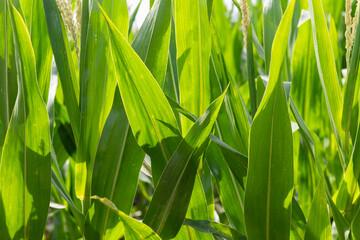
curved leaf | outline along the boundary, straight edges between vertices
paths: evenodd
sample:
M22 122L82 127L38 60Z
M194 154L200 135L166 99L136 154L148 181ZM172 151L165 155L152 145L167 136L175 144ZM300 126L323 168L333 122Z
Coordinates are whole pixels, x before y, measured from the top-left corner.
M163 239L169 239L175 237L181 226L186 214L193 188L200 157L203 153L209 141L208 139L221 106L226 92L212 103L201 118L195 123L186 136L181 142L166 167L162 175L151 202L147 213L143 221L157 232Z
M161 240L161 239L151 228L135 219L134 219L127 215L123 212L117 209L115 205L109 200L105 198L101 198L97 196L93 196L92 199L95 199L99 201L107 207L116 213L118 217L122 222L124 224L125 232L125 237L126 239L137 240Z
M107 25L98 6L97 1L94 1L90 12L89 25L87 32L87 40L85 48L81 50L85 52L85 61L83 79L81 79L81 100L80 105L81 109L80 116L80 135L77 152L75 174L76 194L79 199L83 201L83 210L85 214L90 205L91 186L93 171L97 148L108 113L107 109L111 109L111 107L116 86L115 76L111 75L113 71L110 53L110 48ZM101 3L104 10L109 13L109 16L121 16L121 12L127 9L126 1L119 1L117 7L113 9L114 0L103 0ZM126 23L126 27L128 20L126 16L124 19L114 19L118 22ZM119 27L125 35L128 30L120 25Z
M220 224L220 223L203 220L197 220L185 219L184 225L187 225L192 227L200 231L208 233L212 233L216 235L225 239L231 240L234 239L241 240L241 239L245 240L246 238L245 236L240 233L236 230L226 225Z
M13 5L10 8L15 41L17 68L19 74L18 83L18 95L8 129L2 154L0 170L0 239L30 239L41 239L44 231L50 199L51 181L51 166L49 121L46 108L37 85L36 78L35 56L31 44L30 37L23 20Z
M175 151L177 146L181 139L176 120L171 108L167 100L160 87L150 72L139 57L134 51L104 12L103 13L109 26L112 51L116 68L116 73L121 96L128 119L133 133L138 143L151 158L152 164L152 170L154 185L156 186L162 172L168 160Z
M245 222L247 235L249 239L288 239L290 234L291 204L293 189L293 159L292 132L285 92L282 81L279 78L280 69L286 52L286 48L289 36L295 2L295 0L291 0L280 24L273 43L269 82L263 98L253 121L250 132L249 161L248 175L245 193Z

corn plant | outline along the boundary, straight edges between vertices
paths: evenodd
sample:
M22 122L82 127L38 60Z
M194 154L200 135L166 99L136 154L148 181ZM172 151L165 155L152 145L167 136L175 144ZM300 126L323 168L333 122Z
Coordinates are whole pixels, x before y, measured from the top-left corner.
M360 239L360 94L360 24L358 0L302 0L232 1L230 8L221 0L150 0L150 10L141 26L135 23L141 0L130 16L127 0L0 0L0 239L130 239L247 239L252 240L267 239Z

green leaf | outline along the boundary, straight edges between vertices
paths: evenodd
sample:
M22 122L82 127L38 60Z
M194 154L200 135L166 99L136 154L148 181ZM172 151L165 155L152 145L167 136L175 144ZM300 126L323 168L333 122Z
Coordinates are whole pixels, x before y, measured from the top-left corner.
M340 186L337 195L336 201L336 205L339 209L341 211L345 212L346 217L351 220L356 213L354 207L353 203L356 199L358 194L358 189L360 182L360 129L358 126L358 131L357 133L353 151L351 158Z
M110 32L112 51L116 67L116 73L121 96L128 119L133 133L138 143L151 158L154 185L156 186L162 172L168 160L175 151L177 146L181 139L176 120L171 108L167 100L160 87L150 72L139 57L134 51L104 12L103 12L108 24Z
M341 119L343 106L343 102L340 89L336 68L334 56L333 54L326 22L322 5L320 0L308 0L309 10L311 18L313 34L313 38L319 74L325 96L329 116L331 123L332 129L335 135L336 141L341 162L343 168L345 171L347 164L346 156L344 149L343 143L345 140L345 133L342 129L341 124Z
M244 194L244 190L240 186L236 179L230 170L221 152L214 143L210 143L206 155L207 163L215 179L219 196L226 215L232 227L244 234L246 233L245 231L244 210L243 206Z
M51 146L52 165L51 168L51 182L58 192L68 204L69 207L73 215L82 231L82 229L85 218L81 211L77 207L74 202L67 190L65 183L61 174L61 171L58 164L57 158L54 151L53 147Z
M118 216L118 217L122 222L124 226L125 230L125 239L144 240L161 240L161 239L151 228L135 219L134 219L127 215L123 212L117 209L115 205L109 200L105 198L101 198L97 196L93 196L92 199L95 199L99 201L111 210L115 212Z
M211 67L211 80L210 78L211 84L212 97L214 98L220 95L223 90L231 82L230 88L228 94L225 98L224 105L220 110L218 124L220 130L219 134L223 137L223 140L238 150L243 154L247 155L248 149L249 128L250 128L248 115L242 98L235 82L232 78L227 69L220 45L219 39L216 30L212 24L212 52L210 61ZM225 134L230 131L233 134Z
M164 239L169 239L175 236L179 230L185 217L194 184L196 173L199 163L199 159L206 147L209 140L208 139L222 103L226 92L211 104L204 114L193 126L189 131L185 138L183 139L167 165L162 175L151 202L147 213L143 221L157 232Z
M138 34L132 45L134 49L150 71L154 77L158 82L160 86L163 86L168 58L170 38L170 33L172 1L170 0L157 0L154 5L151 9L140 29Z
M293 198L292 203L292 211L291 228L290 239L296 239L303 240L305 235L306 227L306 220L304 215L297 201Z
M35 56L31 45L31 41L24 22L20 15L13 5L10 7L12 27L14 33L16 56L17 70L19 74L18 79L18 84L19 88L18 95L5 140L0 168L0 239L41 239L44 231L50 199L51 181L51 166L49 122L46 108L37 85L36 76Z
M305 236L305 240L314 239L312 240L318 239L322 239L327 240L332 239L331 234L331 227L329 218L329 214L327 205L325 179L324 173L320 180L315 193L311 206L307 224Z
M14 46L12 29L8 8L8 1L2 0L0 6L0 71L0 154L1 154L5 138L6 133L10 120L11 115L15 102L17 94L17 73L15 59L15 48Z
M311 132L302 118L292 98L290 98L290 108L297 123L299 127L300 133L309 149L312 156L315 161L316 167L317 170L319 175L321 174L322 170L319 154L317 150L316 144Z
M68 39L64 25L59 11L57 7L56 0L43 0L43 2L49 35L54 56L60 79L61 85L63 90L65 103L69 116L70 121L74 135L76 143L77 143L79 138L80 132L80 120L79 97L79 87L78 82L76 77L75 66L72 58L69 44Z
M209 138L218 146L227 162L236 179L241 183L242 183L242 178L246 176L247 172L248 160L247 156L244 155L235 149L230 146L226 143L214 135L210 134ZM173 109L181 114L193 122L197 121L199 119L193 115L188 111L183 108L175 101L169 97L167 97L168 100Z
M250 132L249 161L248 175L245 193L245 220L247 235L249 239L288 239L290 234L291 204L293 189L293 159L292 132L285 93L283 85L279 78L282 63L286 52L286 48L289 36L295 2L295 0L292 0L289 5L280 24L273 43L269 82L263 98L253 121Z
M247 40L247 71L248 75L249 88L251 103L251 111L252 117L254 117L257 109L257 99L255 83L254 63L253 51L252 32L252 26L253 25L249 24L246 38Z
M298 36L295 43L292 61L293 80L291 90L291 96L301 115L310 129L314 131L323 131L324 125L328 123L322 114L324 112L319 109L322 109L324 105L322 88L318 72L312 34L311 25L311 21L306 21L299 26Z
M200 220L209 219L208 208L212 206L207 205L207 200L205 194L204 188L199 174L197 174L195 180L193 189L191 193L191 197L186 215L186 218L190 218L194 220ZM174 239L177 240L182 240L189 239L187 240L196 239L211 240L213 239L211 234L198 231L189 227L182 225L180 230Z
M32 45L34 49L36 65L37 81L38 81L39 89L46 104L48 98L50 83L51 66L52 62L52 56L51 45L48 32L47 27L43 4L42 0L22 0L21 3L22 8L24 11L25 21L28 27L31 38Z
M83 210L84 214L90 206L91 187L93 170L97 148L105 121L107 117L105 109L110 109L113 102L113 98L107 96L112 96L116 86L116 82L115 77L108 76L107 72L112 73L109 43L108 31L105 19L104 19L96 1L94 1L90 12L89 27L87 31L87 43L85 49L85 68L83 76L81 90L81 100L80 104L81 108L80 117L80 135L76 160L76 194L79 199L83 201ZM121 15L122 9L127 9L126 1L122 1L122 5L118 3L117 7L113 9L114 0L103 0L101 3L104 11L108 12L111 17ZM127 32L127 27L125 28L120 25L119 27L125 35ZM125 18L119 21L127 25L128 19ZM115 18L114 20L120 20Z
M348 239L348 238L350 231L351 226L350 224L336 206L332 199L330 194L329 191L326 192L327 196L327 200L330 207L331 212L332 216L334 219L337 230L338 236L339 239L343 240Z
M190 226L195 229L202 232L211 233L225 239L231 240L233 239L242 240L240 239L245 239L247 238L236 230L226 225L220 223L208 221L206 220L199 220L185 219L184 225Z
M140 169L145 155L137 144L131 131L119 93L117 91L114 101L114 105L104 128L97 152L94 168L94 174L92 180L92 194L105 197L114 203L118 208L126 214L129 214L133 203L137 187ZM94 202L95 213L90 219L93 230L89 234L85 233L88 239L95 239L103 237L113 239L119 238L113 230L116 229L119 223L117 222L118 218L115 214L98 202Z
M360 224L360 208L359 208L351 224L351 228L352 234L353 239L356 240L360 239L360 228L358 227Z
M265 65L266 72L267 74L270 70L270 64L272 56L272 48L274 39L279 25L281 20L282 14L281 2L277 0L269 0L263 3L263 23L264 21L263 31L265 58Z
M131 33L132 27L138 13L140 5L141 5L142 1L143 0L140 0L137 6L132 14L129 19L129 24L128 33L128 37Z
M196 116L202 115L210 102L209 62L211 47L211 31L208 18L207 4L206 0L179 0L175 0L175 24L176 36L177 58L179 77L180 101L180 105L187 109ZM182 119L182 135L186 135L193 123L186 119Z
M177 65L176 47L175 26L174 19L172 16L171 25L171 30L170 41L169 54L167 72L166 77L164 83L162 87L165 94L165 95L169 96L174 99L176 99L176 103L180 103L179 90L178 68ZM179 115L175 115L177 116L178 123L180 127L181 125L181 121Z

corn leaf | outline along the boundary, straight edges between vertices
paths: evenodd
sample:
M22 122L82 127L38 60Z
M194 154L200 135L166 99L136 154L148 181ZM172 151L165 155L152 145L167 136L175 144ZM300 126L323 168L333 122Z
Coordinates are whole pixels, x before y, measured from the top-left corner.
M78 142L80 131L80 119L79 96L79 85L76 77L75 66L71 54L70 47L63 22L55 0L43 0L43 4L44 8L49 35L54 56L60 79L62 89L63 89L65 103L74 135L76 144Z
M290 239L298 239L300 240L304 239L306 228L306 220L304 215L298 203L294 198L292 201L292 213L291 228Z
M12 4L10 7L12 26L15 42L17 70L19 74L18 83L18 95L8 129L2 154L0 170L0 239L41 239L44 231L50 199L51 179L51 166L49 122L46 108L37 85L36 76L35 56L31 44L30 37L25 24L19 13Z
M343 106L343 102L340 89L336 68L335 61L325 19L323 8L320 0L308 0L309 10L311 18L313 34L313 38L319 74L327 105L328 112L331 123L332 129L335 135L341 163L345 171L347 164L346 156L344 149L343 143L345 140L345 133L342 129L341 124L341 118Z
M352 234L353 239L356 240L360 239L360 228L358 227L360 224L360 208L359 208L351 224L351 228Z
M265 59L266 72L268 73L270 70L270 64L272 53L272 47L275 36L276 33L281 20L282 14L281 2L276 0L268 0L264 2L263 7L263 20L264 24L263 31Z
M15 102L17 94L17 73L15 59L15 49L13 41L13 35L12 31L11 22L8 9L8 1L2 0L0 6L0 71L0 154L1 154L5 138L6 133L10 120L11 115Z
M236 230L226 225L215 222L208 221L204 220L202 221L189 219L185 219L185 220L184 224L193 227L193 228L203 232L212 233L222 238L230 240L235 239L242 240L240 239L245 239L247 238Z
M49 92L52 57L51 45L47 28L46 20L42 0L22 0L21 5L24 12L25 20L29 32L31 37L32 44L34 49L36 64L37 76L39 88L45 103L47 102Z
M194 220L210 219L210 210L212 207L211 203L207 202L204 183L203 178L201 179L199 174L197 174L195 180L193 189L191 195L191 197L186 215L186 218L190 218ZM174 240L197 239L212 240L213 238L211 234L202 232L189 227L184 225L183 224L181 228L174 239Z
M225 87L231 82L230 88L227 96L224 101L225 105L221 108L218 123L220 130L220 135L224 138L223 140L228 143L242 153L242 154L247 155L248 149L248 142L250 125L248 116L244 104L243 100L237 87L237 85L228 72L222 52L218 36L216 30L213 25L212 32L212 52L210 61L211 67L211 86L213 98L219 96ZM227 132L231 132L233 134L224 134Z
M132 45L134 49L150 71L161 87L163 86L166 71L166 67L168 59L169 46L170 40L170 33L172 1L170 0L156 0L152 8L140 29L138 34Z
M340 211L345 211L345 215L351 219L353 218L349 216L354 216L356 212L355 206L353 204L354 200L356 200L358 193L359 189L360 177L360 132L359 127L357 133L353 151L350 161L346 170L345 175L339 188L339 191L337 195L336 201L336 205Z
M119 210L123 211L125 214L129 214L132 206L137 186L140 169L145 155L137 144L132 134L118 91L115 96L113 108L105 125L99 145L95 162L92 189L92 194L104 196L117 205ZM95 213L90 217L91 229L86 229L85 235L87 236L87 239L96 239L103 238L118 239L121 226L116 213L115 213L98 202L94 202L93 206Z
M93 196L92 198L97 200L116 213L118 217L122 222L124 224L125 232L125 238L127 239L142 240L161 240L161 239L151 228L135 219L134 219L127 215L123 212L117 209L115 205L109 200L105 198L101 198L97 196Z
M175 0L175 24L177 52L177 58L179 77L180 101L180 105L187 109L197 117L203 114L210 102L209 61L211 46L211 31L208 18L207 4L206 0L182 0ZM182 135L185 135L193 123L186 119L182 119Z
M242 183L242 179L246 176L247 172L248 161L248 157L232 147L214 135L210 134L209 138L218 146L226 160L229 166L235 177L239 182L240 183ZM181 114L193 122L197 121L199 119L190 113L190 112L183 108L175 101L169 97L167 97L168 100L173 109Z
M282 83L279 79L281 67L286 51L286 46L288 41L293 13L295 1L291 0L280 24L273 43L269 82L263 98L253 121L250 132L249 161L248 175L245 193L245 222L247 235L249 239L288 239L290 232L291 208L291 203L293 188L293 171L292 132L284 88Z
M215 179L218 191L219 197L224 208L227 217L231 226L241 233L245 234L244 207L243 209L244 191L241 187L239 183L237 182L221 152L214 143L210 143L210 144L207 150L206 159L212 174Z
M131 131L120 96L117 91L112 110L104 127L95 162L92 190L93 194L106 197L120 208L119 209L129 215L137 187L138 179L140 168L144 158L144 154L137 144ZM170 22L170 1L157 1L142 26L133 45L134 50L142 53L140 56L145 63L151 67L147 66L157 80L163 79L166 69L167 55L170 35L162 41L154 41L158 38L162 38L163 31L167 32L166 27L162 30L160 24ZM118 227L116 214L112 213L109 209L98 203L95 203L95 212L90 220L95 230L87 234L89 239L98 237L98 234L107 238L119 238L119 236L113 235L120 231L113 231ZM159 56L150 53L156 49L166 48L165 55ZM114 163L113 159L117 159L116 167L111 167ZM112 169L111 174L107 169ZM162 61L155 58L162 58ZM117 140L120 136L121 141Z
M191 194L194 184L200 156L202 155L209 140L207 140L217 116L226 92L212 103L204 114L193 126L180 144L167 165L162 175L151 202L147 213L143 221L157 232L163 239L169 239L175 236L179 230L185 217L190 200Z
M128 119L133 133L138 143L151 158L152 166L152 173L155 187L168 160L176 149L177 143L180 142L181 138L175 117L167 100L160 87L140 58L134 51L104 12L103 13L109 26L112 51L116 67L117 78L121 96Z
M76 194L79 199L83 201L83 210L85 214L90 205L90 201L92 177L97 148L106 119L107 118L105 109L110 109L113 102L113 93L108 93L115 91L116 82L115 77L108 77L107 71L113 69L108 65L112 65L109 50L109 41L107 25L98 6L97 2L94 1L90 14L89 25L87 32L87 44L85 48L85 70L83 76L81 90L81 100L80 104L81 108L80 117L80 135L76 160ZM121 16L121 9L127 9L126 1L122 1L114 10L113 6L114 2L111 0L103 0L101 3L104 10L111 16ZM118 22L123 22L127 24L128 20L126 17L123 19L114 19ZM119 26L123 30L123 34L127 34L127 28ZM107 91L108 85L112 88Z
M320 180L315 193L314 198L311 205L310 212L308 219L305 236L305 240L325 239L326 240L332 239L331 234L331 227L329 219L329 214L327 205L325 180L325 176L323 174Z

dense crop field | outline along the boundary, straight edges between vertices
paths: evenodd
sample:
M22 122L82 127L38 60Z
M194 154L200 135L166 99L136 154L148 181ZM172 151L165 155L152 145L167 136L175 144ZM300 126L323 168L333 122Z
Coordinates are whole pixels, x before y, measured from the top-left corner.
M129 240L152 239L216 239L282 240L293 239L360 239L360 73L360 33L359 0L233 0L231 8L221 0L150 0L150 11L141 27L134 24L140 4L130 12L127 0L0 0L0 239L60 239L125 239Z

